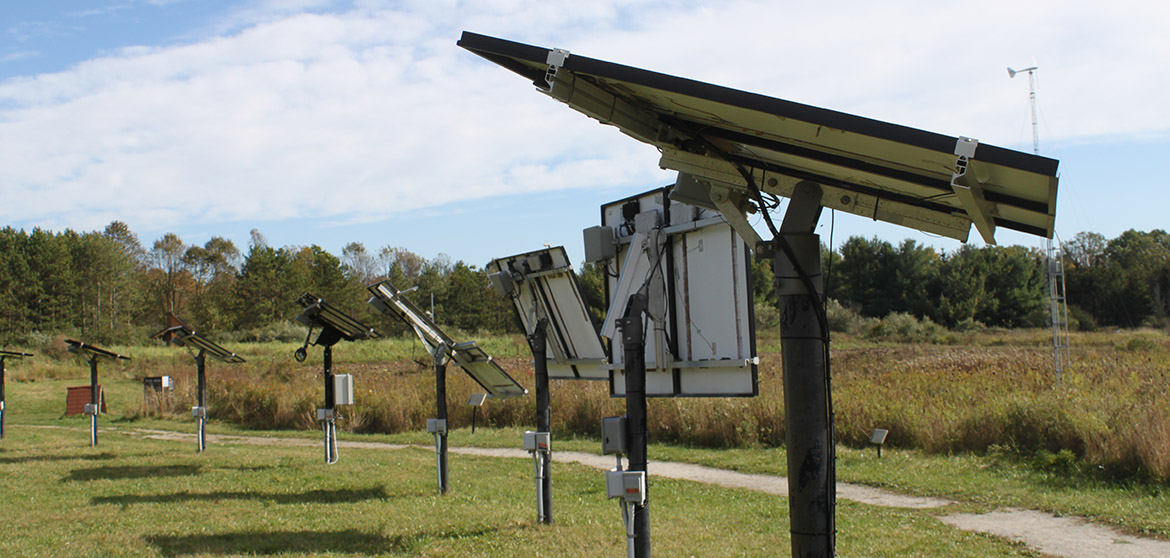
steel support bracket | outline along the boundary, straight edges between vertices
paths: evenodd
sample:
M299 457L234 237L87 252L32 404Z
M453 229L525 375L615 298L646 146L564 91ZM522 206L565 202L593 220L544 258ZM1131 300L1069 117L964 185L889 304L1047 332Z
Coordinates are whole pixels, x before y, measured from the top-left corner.
M974 166L972 161L978 146L978 140L961 136L957 141L954 153L956 157L955 167L952 173L951 186L961 206L987 244L996 245L994 235L996 228L994 217L997 212L996 208L985 199L982 187L984 180L980 180L976 173L972 172Z

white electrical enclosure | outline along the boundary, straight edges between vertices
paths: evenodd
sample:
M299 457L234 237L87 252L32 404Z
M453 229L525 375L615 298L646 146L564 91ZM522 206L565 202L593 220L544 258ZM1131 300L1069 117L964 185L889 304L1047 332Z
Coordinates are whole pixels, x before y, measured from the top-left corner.
M354 387L353 376L349 374L339 374L334 376L334 405L354 405Z
M431 354L440 348L491 395L504 398L522 396L528 391L512 378L485 352L473 342L457 343L434 323L428 315L405 297L386 280L367 287L373 296L368 302L382 312L397 316L409 323Z
M540 318L548 318L546 340L549 379L609 380L609 373L601 367L606 362L607 356L596 326L586 307L577 278L563 247L555 247L493 260L486 268L499 292L509 297L527 333L533 332Z
M602 225L616 230L617 246L615 257L598 262L606 267L608 312L600 333L611 339L610 375L612 396L624 396L625 384L622 344L616 321L623 316L630 296L646 285L649 317L645 317L647 396L755 396L758 392L758 362L755 346L753 291L748 246L717 211L671 200L669 186L602 206Z

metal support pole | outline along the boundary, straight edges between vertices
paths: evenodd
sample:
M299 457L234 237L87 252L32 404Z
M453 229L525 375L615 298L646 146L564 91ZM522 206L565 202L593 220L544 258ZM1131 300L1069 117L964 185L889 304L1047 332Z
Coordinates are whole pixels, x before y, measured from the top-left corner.
M820 214L821 187L805 180L797 185L779 234L768 249L771 254L781 317L781 343L787 428L786 436L792 557L797 558L826 558L834 556L835 474L833 439L831 433L830 396L826 366L825 324L821 320L823 287L819 237L812 232Z
M197 417L197 432L198 452L203 452L206 446L205 431L206 384L205 377L205 351L201 349L195 357L197 372L197 406L203 411Z
M645 347L643 317L647 302L647 294L640 292L630 296L626 314L620 321L623 343L623 361L625 368L627 435L629 448L628 467L630 471L647 471L647 443ZM650 548L648 496L644 504L633 504L634 557L639 558L650 558Z
M0 439L3 439L5 435L5 411L6 401L5 397L6 367L6 357L0 355Z
M339 459L336 442L335 402L334 379L332 357L332 346L328 345L324 347L323 366L325 408L325 414L322 421L325 441L325 463L330 464L336 463Z
M437 347L432 355L436 378L436 414L438 419L446 423L448 417L446 395L446 346ZM435 433L436 440L437 470L439 490L442 495L449 492L448 461L448 444L446 428L441 432Z
M536 402L536 424L538 432L551 432L551 411L547 362L547 318L541 318L537 323L532 334L527 336L534 359ZM541 523L553 524L551 474L551 447L550 451L536 452L536 459L540 460L537 470L539 480L538 493L538 513Z
M89 362L90 366L91 403L93 406L93 412L90 416L91 428L91 447L96 447L98 443L97 418L100 411L100 396L98 388L98 372L97 357L95 356L90 358Z

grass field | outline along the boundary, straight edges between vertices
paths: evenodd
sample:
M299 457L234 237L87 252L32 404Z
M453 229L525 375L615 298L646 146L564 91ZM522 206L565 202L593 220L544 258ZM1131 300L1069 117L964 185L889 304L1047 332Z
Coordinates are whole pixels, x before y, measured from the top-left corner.
M247 555L304 556L624 556L624 533L617 504L605 500L602 474L588 467L559 464L555 470L555 524L549 527L535 522L530 461L453 455L450 495L435 494L433 453L424 449L390 450L344 449L339 464L324 466L315 448L214 445L201 455L188 443L141 439L128 431L104 433L98 448L89 448L85 428L21 426L0 447L0 505L6 520L0 523L0 556L224 556ZM656 556L773 556L788 554L786 500L745 490L719 489L685 481L655 480L652 485L652 542ZM1030 556L1015 545L955 530L923 512L880 508L842 501L838 512L841 556Z
M343 450L340 465L321 465L320 448L217 447L195 456L193 444L138 439L132 432L141 427L192 432L193 365L186 351L160 347L113 348L135 356L131 363L100 365L110 411L100 422L122 433L103 433L99 449L88 449L85 418L63 418L65 387L88 384L88 367L47 350L28 360L8 363L8 438L0 442L0 510L22 510L0 525L0 556L217 556L222 555L581 556L620 555L625 551L618 506L603 500L602 474L584 467L558 466L556 472L557 526L535 525L530 461L459 456L452 459L453 495L433 495L434 454L424 449L397 451ZM844 338L834 344L834 372L840 434L838 480L956 499L967 512L1014 506L1085 516L1135 532L1170 538L1170 501L1165 480L1155 480L1159 460L1170 454L1169 430L1170 343L1160 332L1085 333L1074 338L1074 366L1059 384L1048 374L1044 332L992 332L973 337L961 346L909 345ZM752 399L651 401L651 459L684 461L752 473L785 474L778 356L763 336L760 397ZM761 556L787 553L787 505L783 498L658 479L652 485L654 553L661 556ZM320 398L319 351L301 366L290 359L294 344L269 343L234 347L249 360L239 367L209 362L211 432L321 439L311 416ZM342 438L430 445L421 423L433 413L433 378L422 364L427 354L408 339L339 345L335 355L340 371L357 375L359 401L343 425ZM956 531L935 520L936 511L891 510L843 502L838 515L841 556L992 556L1028 554L1013 545ZM469 433L470 410L461 404L476 386L453 368L451 376L452 445L517 447L521 430L532 425L532 399L488 402L477 433ZM598 452L597 417L622 413L621 402L609 399L602 384L561 382L553 384L554 448ZM163 374L177 379L174 410L157 417L143 414L141 376ZM522 339L502 336L485 342L519 381L531 388L531 371ZM855 439L875 426L890 427L893 444L880 460ZM1078 451L1048 452L1050 439Z

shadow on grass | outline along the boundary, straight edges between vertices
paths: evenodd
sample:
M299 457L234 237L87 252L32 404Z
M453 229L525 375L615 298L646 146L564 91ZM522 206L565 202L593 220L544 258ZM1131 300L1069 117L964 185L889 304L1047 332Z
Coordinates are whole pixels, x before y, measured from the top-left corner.
M67 477L63 478L61 482L78 481L107 480L139 479L146 478L191 476L200 473L200 465L166 465L162 466L113 466L78 469L72 470Z
M33 455L21 457L0 457L0 464L13 464L37 462L60 461L88 461L107 460L116 458L118 456L112 453L105 452L98 454L49 455Z
M480 529L470 531L446 532L436 535L425 533L389 537L352 530L325 532L303 531L284 531L257 533L247 532L227 533L211 535L188 535L182 536L160 535L144 537L147 543L156 547L162 555L169 557L199 554L240 555L309 554L362 554L369 555L417 553L424 548L426 541L437 538L446 539L472 538L491 533L496 529Z
M226 492L195 493L183 492L168 494L130 494L118 496L95 497L91 499L91 505L111 504L125 506L136 504L151 503L165 504L191 502L215 502L228 500L268 502L278 504L294 504L313 503L320 504L351 503L369 500L387 500L389 496L384 487L379 486L363 489L316 490L300 493L269 493L236 491Z

